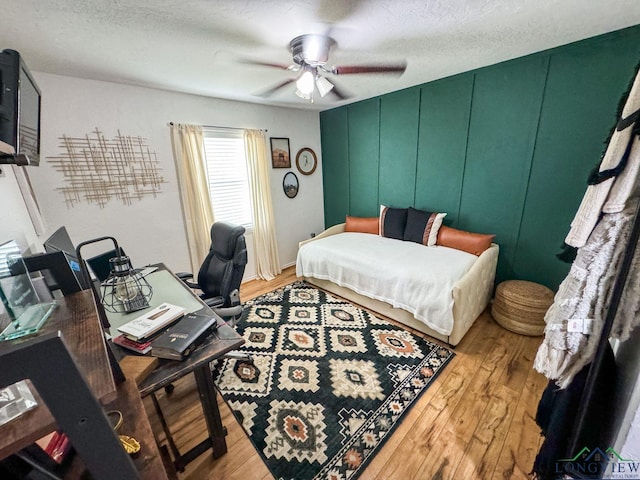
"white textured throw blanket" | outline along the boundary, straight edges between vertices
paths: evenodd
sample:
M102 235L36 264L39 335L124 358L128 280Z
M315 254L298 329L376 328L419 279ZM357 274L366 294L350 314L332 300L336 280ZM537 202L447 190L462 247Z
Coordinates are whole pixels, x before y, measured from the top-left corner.
M621 124L619 123L610 140L599 168L600 172L614 168L621 160L630 142L632 142L631 151L627 164L621 174L597 184L588 186L577 212L571 224L571 229L565 240L567 244L576 247L582 247L597 223L601 212L611 213L620 212L624 209L626 202L637 183L640 166L640 141L636 136L632 136L632 132L635 122L624 122L624 118L629 118L640 109L640 72L636 77L622 112Z
M341 286L347 287L362 295L389 303L395 307L409 311L418 319L440 334L449 335L453 327L453 286L471 267L478 257L468 253L445 247L428 247L417 243L392 239L370 234L346 232L310 242L302 246L298 254L296 275L332 281Z
M636 205L620 213L605 214L594 229L585 246L580 248L568 275L560 286L553 303L545 317L545 338L538 351L533 367L548 378L554 380L560 388L566 388L581 369L593 360L610 303L611 295L628 240ZM638 251L636 251L610 337L627 340L632 329L640 323L640 264ZM580 326L583 319L592 319L593 323L589 330L592 334L581 331L568 331L570 320L579 320L573 324Z
M640 98L640 73L637 73L621 114L597 173L590 178L594 184L588 186L565 241L569 245L577 247L577 255L567 277L560 286L553 303L545 317L545 339L538 351L533 367L555 382L560 387L565 389L582 368L593 360L600 339L615 283L629 239L632 221L636 211L640 165L640 140L635 126L639 120ZM624 341L640 321L640 272L638 254L636 250L610 335Z

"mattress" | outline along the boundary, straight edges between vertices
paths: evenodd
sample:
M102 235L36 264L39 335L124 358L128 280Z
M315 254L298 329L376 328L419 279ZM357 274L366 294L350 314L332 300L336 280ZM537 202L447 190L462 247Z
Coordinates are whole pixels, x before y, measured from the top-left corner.
M367 297L382 301L410 312L415 318L442 335L449 335L453 327L453 287L478 260L476 256L462 251L440 246L429 247L416 243L387 238L370 234L346 232L315 240L302 245L298 253L296 269L297 275L331 281Z

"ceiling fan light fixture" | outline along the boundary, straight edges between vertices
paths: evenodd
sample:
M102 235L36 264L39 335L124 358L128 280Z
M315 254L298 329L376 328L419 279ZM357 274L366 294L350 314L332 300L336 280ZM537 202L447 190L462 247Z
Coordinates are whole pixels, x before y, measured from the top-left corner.
M318 75L316 78L316 85L320 94L321 97L323 97L329 93L334 87L334 86L329 80L322 76Z
M323 65L328 61L329 51L336 43L331 37L325 35L313 34L305 34L294 38L290 43L290 47L294 62L299 65L309 65L314 66Z
M306 95L310 95L313 91L315 86L315 81L313 73L310 70L306 70L300 77L296 82L297 90Z
M296 89L295 94L299 97L305 100L311 100L311 94L306 94L301 91L298 89Z
M344 92L340 86L333 83L329 79L333 75L370 74L389 74L402 75L407 67L406 61L395 63L386 63L362 65L347 65L327 66L330 52L333 47L337 45L334 39L326 34L306 34L295 37L290 43L293 65L287 65L262 61L252 61L248 63L276 68L293 72L297 72L294 77L290 77L258 95L265 98L271 95L292 83L296 84L295 94L302 99L311 101L312 104L316 95L324 98L329 92L339 100L345 100L352 96ZM314 93L317 87L318 94Z

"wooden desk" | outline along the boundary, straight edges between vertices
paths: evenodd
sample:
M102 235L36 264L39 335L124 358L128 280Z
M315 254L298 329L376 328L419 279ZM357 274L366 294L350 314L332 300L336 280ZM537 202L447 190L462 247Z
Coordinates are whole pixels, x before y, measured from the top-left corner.
M142 452L133 462L138 474L126 477L161 479L166 477L156 443L145 415L141 400L134 386L126 382L116 387L108 360L103 334L92 293L88 290L61 298L55 311L37 334L0 344L0 351L27 348L40 340L50 337L58 338L58 332L62 333L66 349L73 358L70 363L75 364L94 398L108 404L107 408L116 408L127 413L137 412L139 418L129 420L129 427L136 427L129 433L141 442ZM0 459L31 444L63 423L67 425L75 425L72 416L84 412L75 412L73 390L63 380L49 399L55 399L57 404L64 404L63 415L56 414L56 420L36 391L39 406L0 428ZM114 457L122 455L123 451L109 425L103 410L96 404L95 415L80 419L88 428L98 428L101 424L108 430L100 435L112 441ZM67 476L77 479L82 469L82 461L76 457ZM100 450L99 442L95 444L90 443L74 445L78 451ZM48 355L43 355L41 368L37 373L47 375ZM122 459L131 466L131 461L125 453ZM108 478L109 472L100 471L101 478ZM73 444L73 438L70 428L68 432ZM50 401L51 410L56 411ZM114 465L112 471L117 470Z
M214 458L222 456L227 450L225 434L217 404L216 393L209 364L212 361L237 348L244 343L244 339L218 316L178 278L160 263L159 270L147 276L147 280L155 290L148 309L124 315L120 314L107 314L111 327L111 334L116 335L118 326L165 302L187 307L187 313L196 312L217 317L217 330L212 333L183 361L160 359L159 364L138 386L141 396L146 396L190 373L194 373L209 434L209 438L185 454L180 454L174 444L169 440L176 459L175 465L178 470L182 472L184 465L211 447ZM168 439L172 438L153 395L154 404L158 410ZM125 349L119 349L122 354L126 354Z
M88 289L59 299L58 305L50 317L37 334L12 341L10 345L19 345L28 342L33 338L48 333L61 331L67 345L96 398L103 402L113 401L117 398L116 388L107 357L103 338L92 293ZM5 457L33 443L38 439L55 429L57 424L47 407L34 389L39 407L0 427L0 460Z

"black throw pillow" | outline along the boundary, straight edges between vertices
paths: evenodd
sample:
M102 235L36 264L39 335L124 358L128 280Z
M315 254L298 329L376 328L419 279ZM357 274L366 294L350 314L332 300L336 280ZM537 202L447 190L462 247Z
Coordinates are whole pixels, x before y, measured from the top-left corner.
M403 240L418 243L427 246L432 246L436 244L437 236L439 230L443 219L446 214L429 212L408 207L406 225L403 236Z
M407 208L392 208L382 205L380 211L380 235L389 238L403 240L407 217Z

